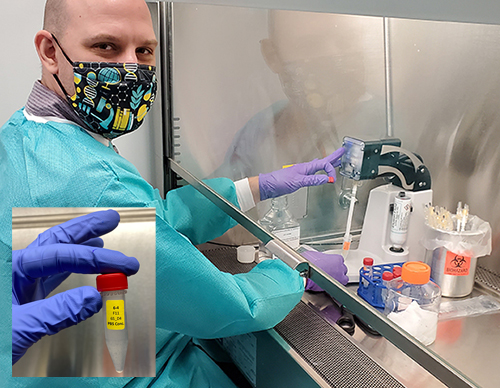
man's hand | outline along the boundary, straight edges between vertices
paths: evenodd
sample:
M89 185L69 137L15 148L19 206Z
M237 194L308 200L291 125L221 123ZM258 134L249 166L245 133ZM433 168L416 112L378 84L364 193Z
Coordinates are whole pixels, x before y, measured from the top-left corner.
M25 249L12 251L12 363L17 362L25 353L29 347L46 335L53 335L63 329L76 324L90 317L101 309L102 301L99 292L93 287L81 287L63 292L46 299L47 295L72 273L93 274L121 272L131 276L139 270L139 263L136 258L126 256L120 252L104 249L101 236L115 229L120 219L119 214L113 210L90 213L49 229L39 235L37 239Z
M348 283L349 280L346 274L348 270L344 263L344 260L342 256L337 254L330 254L314 251L306 251L300 254L305 257L309 261L324 271L344 285ZM311 291L324 291L319 286L309 279L308 278L305 289Z
M259 174L260 201L292 193L303 187L310 186L317 186L322 184L335 182L336 178L335 168L340 165L340 160L345 151L345 148L340 148L330 155L322 159L316 159L310 162L302 163L266 174ZM315 174L319 171L324 171L328 174Z

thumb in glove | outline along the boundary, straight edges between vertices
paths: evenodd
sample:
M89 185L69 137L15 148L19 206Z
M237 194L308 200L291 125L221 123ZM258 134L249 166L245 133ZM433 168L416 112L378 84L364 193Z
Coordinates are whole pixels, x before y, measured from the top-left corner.
M298 164L269 173L259 174L259 183L260 199L264 200L292 193L303 187L316 186L336 182L336 177L335 168L339 166L341 162L341 158L345 151L342 147L323 159L316 159L312 161ZM320 171L325 171L327 174L315 174Z

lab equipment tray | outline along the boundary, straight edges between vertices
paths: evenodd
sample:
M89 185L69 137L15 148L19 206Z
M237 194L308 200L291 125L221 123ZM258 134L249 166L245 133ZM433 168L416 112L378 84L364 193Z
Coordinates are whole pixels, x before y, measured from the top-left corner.
M373 270L373 275L370 279L369 271L364 269L363 267L359 269L360 279L357 294L373 306L380 309L384 309L385 305L383 300L382 291L386 289L382 281L382 274L386 271L392 272L394 267L401 267L405 262L401 262L397 263L391 263L372 266Z

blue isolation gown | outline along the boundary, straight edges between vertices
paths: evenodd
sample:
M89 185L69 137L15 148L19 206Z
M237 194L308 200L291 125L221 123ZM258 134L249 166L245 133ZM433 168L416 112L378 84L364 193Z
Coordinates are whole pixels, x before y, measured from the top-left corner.
M27 120L20 109L0 130L0 254L2 266L2 311L10 311L11 259L11 207L156 207L156 378L8 378L8 387L134 387L235 387L203 351L192 344L192 337L210 339L262 330L275 326L299 301L304 289L303 281L297 273L278 260L263 261L247 274L231 275L220 271L193 246L217 237L236 224L233 220L191 187L185 187L168 192L165 199L143 179L133 165L75 125L56 122L39 123ZM2 346L0 372L1 376L11 376L11 319L2 319ZM230 179L218 178L206 182L237 206L235 187Z

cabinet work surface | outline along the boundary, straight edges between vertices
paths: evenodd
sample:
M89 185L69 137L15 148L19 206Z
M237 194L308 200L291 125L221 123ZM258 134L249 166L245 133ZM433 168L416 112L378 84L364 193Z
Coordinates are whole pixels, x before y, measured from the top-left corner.
M306 362L320 375L328 377L328 371L321 370L325 360L307 359L308 350L303 351L299 348L307 343L306 348L314 348L314 344L334 348L345 345L346 339L361 351L362 357L367 356L368 364L372 363L376 368L367 368L368 373L375 373L375 378L393 380L388 386L423 387L445 387L443 384L414 361L383 337L372 335L357 324L353 335L349 335L335 323L341 315L340 309L327 293L313 293L305 292L300 304L275 329L291 347L304 357ZM500 345L500 312L478 316L465 317L439 322L436 341L429 347L446 361L483 388L496 388L500 379L500 368L496 367ZM232 247L222 247L212 244L203 244L199 248L218 268L225 272L238 273L249 271L256 264L242 264L236 261L236 249ZM295 322L307 316L314 320L320 318L320 328L326 322L334 331L318 329L317 331L300 329L303 322ZM477 282L473 292L469 297L488 294L498 298L498 294ZM349 355L341 369L354 376L360 374L359 370L349 370ZM291 334L290 328L302 331L298 345ZM358 286L353 284L346 288L355 295ZM312 358L316 357L315 353L322 353L309 349ZM331 381L326 381L325 386L337 386ZM336 365L336 374L341 373ZM354 362L352 369L357 368ZM451 300L443 297L443 301Z

